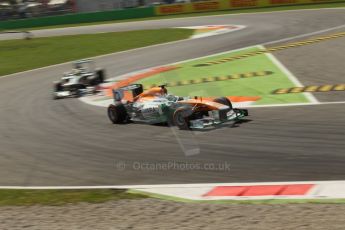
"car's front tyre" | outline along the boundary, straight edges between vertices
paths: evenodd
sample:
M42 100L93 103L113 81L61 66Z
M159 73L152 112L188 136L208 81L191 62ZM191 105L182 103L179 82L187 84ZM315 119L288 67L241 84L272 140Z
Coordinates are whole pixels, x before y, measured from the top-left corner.
M181 107L177 109L176 109L173 115L173 119L174 125L176 125L179 129L184 130L189 130L190 128L190 118L192 114L192 112L191 108L185 107Z
M213 101L217 103L222 104L227 106L231 109L233 109L232 103L231 102L228 98L224 97L220 97L213 100Z

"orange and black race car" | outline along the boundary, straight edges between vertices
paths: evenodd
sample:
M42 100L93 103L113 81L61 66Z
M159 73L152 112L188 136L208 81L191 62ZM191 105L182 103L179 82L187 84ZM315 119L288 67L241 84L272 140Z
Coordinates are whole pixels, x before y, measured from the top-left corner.
M144 122L149 124L166 123L174 125L184 130L191 129L203 129L212 126L231 121L238 121L242 118L248 115L248 111L244 109L234 109L230 100L225 97L216 98L194 97L179 97L174 95L168 94L167 90L164 85L143 91L143 86L139 84L133 84L113 90L114 103L108 106L108 118L115 124L126 123L130 121Z

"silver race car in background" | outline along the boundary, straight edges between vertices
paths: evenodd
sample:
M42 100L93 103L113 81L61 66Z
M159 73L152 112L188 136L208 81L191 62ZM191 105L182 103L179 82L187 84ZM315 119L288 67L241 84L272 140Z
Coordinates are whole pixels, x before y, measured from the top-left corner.
M85 94L96 93L96 86L104 82L105 78L105 71L102 69L96 69L93 60L85 59L86 60L81 60L74 62L74 68L71 72L64 73L64 75L59 82L54 82L54 86L53 99L59 99L69 97L79 97Z

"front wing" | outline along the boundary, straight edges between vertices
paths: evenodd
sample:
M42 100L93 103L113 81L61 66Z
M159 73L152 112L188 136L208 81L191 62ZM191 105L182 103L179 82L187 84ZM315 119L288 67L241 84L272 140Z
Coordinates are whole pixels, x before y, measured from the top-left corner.
M246 109L233 109L231 110L226 112L218 110L209 111L207 116L201 119L191 120L190 123L190 128L193 129L203 129L209 127L216 126L224 123L231 122L235 122L240 120L240 119L245 117L249 115L248 110Z

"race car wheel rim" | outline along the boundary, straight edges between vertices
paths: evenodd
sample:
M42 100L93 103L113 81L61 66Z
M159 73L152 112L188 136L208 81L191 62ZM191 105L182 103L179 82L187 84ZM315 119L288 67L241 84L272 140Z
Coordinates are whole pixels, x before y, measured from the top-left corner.
M176 120L179 125L184 125L185 123L185 119L182 112L179 112L176 117Z

